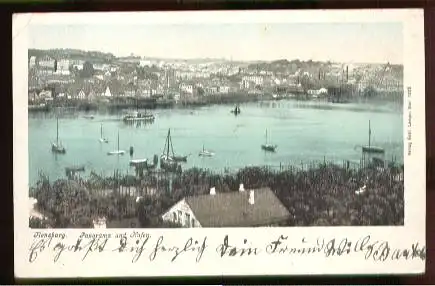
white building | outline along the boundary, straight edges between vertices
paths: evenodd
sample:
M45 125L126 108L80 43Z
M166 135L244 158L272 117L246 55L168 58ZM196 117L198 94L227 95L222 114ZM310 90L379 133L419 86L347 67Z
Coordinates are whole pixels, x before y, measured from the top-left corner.
M81 90L80 91L77 96L78 99L85 99L86 98L86 94L83 89Z
M255 75L251 75L247 76L243 76L242 78L242 82L252 82L256 85L262 85L264 81L264 77Z
M230 89L229 86L220 86L219 89L219 93L228 93Z
M83 64L75 64L74 63L73 68L77 68L79 70L83 70Z
M52 95L52 91L50 90L44 90L40 92L38 96L41 98L53 98Z
M70 64L73 65L83 65L85 61L83 60L73 59L75 60L70 60Z
M32 68L36 66L36 58L37 57L34 56L30 57L29 62L29 68Z
M55 67L55 60L52 58L48 56L43 56L45 57L40 58L38 62L38 66L42 68L54 69Z
M93 220L93 224L95 229L105 229L106 227L106 219L105 217L101 217L99 218L95 218L97 219Z
M126 91L125 89L124 96L127 97L135 97L136 95L136 91L131 89L127 89Z
M104 80L104 76L102 75L95 75L94 77L100 80Z
M57 70L63 70L68 71L70 67L70 61L67 59L62 59L57 62Z
M101 64L97 63L93 65L94 70L102 71L106 71L110 69L110 65L106 64Z
M107 87L105 92L104 95L106 97L112 97L112 95L109 87Z
M322 95L326 95L328 92L329 91L325 88L321 88L317 90L308 90L307 92L308 94L313 96L316 97Z
M67 59L62 59L57 62L57 67L56 74L67 75L71 74L70 73L70 69L69 71L70 65L70 61Z
M178 93L174 95L174 99L177 103L180 99L180 94Z
M152 66L152 62L149 60L140 60L139 65L139 66L143 67L148 66L146 67L150 67Z
M33 198L34 197L29 197L29 206L30 218L45 219L45 216L40 213L39 212L35 210L35 206L37 203L37 199Z
M239 191L235 191L222 193L217 192L215 188L210 188L210 194L187 197L182 199L162 215L162 219L185 227L242 227L271 226L280 225L287 222L290 217L290 213L280 201L270 188L265 188L246 191L241 183Z
M194 88L194 84L186 83L181 83L180 85L180 89L184 92L191 94L193 94Z

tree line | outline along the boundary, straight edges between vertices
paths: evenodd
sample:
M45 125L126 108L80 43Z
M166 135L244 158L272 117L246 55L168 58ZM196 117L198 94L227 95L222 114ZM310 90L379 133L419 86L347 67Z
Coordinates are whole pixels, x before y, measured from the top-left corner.
M108 221L137 217L142 227L176 227L176 225L162 221L161 216L178 201L187 196L208 194L210 187L216 187L217 192L236 192L241 182L247 189L265 187L270 187L288 210L291 216L287 226L315 226L404 225L404 184L400 176L404 166L390 166L386 169L368 168L357 170L327 163L323 163L316 166L312 166L306 170L292 169L278 171L265 167L246 167L235 173L214 173L208 170L193 168L178 174L168 174L160 176L149 174L140 179L132 176L122 176L115 174L110 177L101 177L94 174L87 180L71 180L61 179L51 182L46 176L41 176L35 187L31 189L31 195L37 199L37 209L49 218L42 223L36 219L30 221L30 226L59 228L66 227L93 227L92 219L104 215ZM134 187L141 193L134 196L123 195L116 191L121 185ZM145 193L146 188L156 190L152 193ZM356 191L364 188L364 192ZM137 201L137 195L142 198Z

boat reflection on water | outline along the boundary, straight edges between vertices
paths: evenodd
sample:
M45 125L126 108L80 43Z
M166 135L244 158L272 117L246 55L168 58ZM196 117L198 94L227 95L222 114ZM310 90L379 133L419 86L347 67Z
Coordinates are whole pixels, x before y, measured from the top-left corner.
M154 123L154 121L140 121L142 120L136 121L125 121L124 119L124 124L128 126L139 128L145 127L150 125Z

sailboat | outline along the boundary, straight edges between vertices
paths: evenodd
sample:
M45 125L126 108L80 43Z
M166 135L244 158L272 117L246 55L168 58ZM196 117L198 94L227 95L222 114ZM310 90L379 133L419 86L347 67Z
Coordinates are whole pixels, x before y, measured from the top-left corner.
M60 154L64 154L66 153L66 149L59 140L59 121L57 117L57 129L56 142L52 142L52 152Z
M189 156L185 156L175 155L173 148L172 140L170 134L170 130L169 128L168 133L165 143L164 150L161 156L161 159L165 160L170 158L172 160L176 162L187 162L187 157Z
M374 154L384 154L385 152L385 151L382 147L372 146L371 143L371 128L370 119L369 121L369 138L368 145L364 146L362 146L362 151L363 153Z
M232 112L230 113L234 113L236 115L240 114L241 111L239 105L236 105L234 109L230 111Z
M199 152L199 156L206 157L210 157L214 156L214 153L210 151L205 149L204 144L203 147L202 151Z
M101 123L100 130L100 137L99 141L102 143L107 143L109 142L108 139L103 137L103 127Z
M167 170L174 171L176 170L178 166L178 162L175 160L174 155L172 144L170 136L170 130L169 128L167 137L165 143L164 149L160 158L160 166L161 168Z
M277 147L277 145L273 145L268 143L268 137L267 128L266 131L266 136L265 134L266 140L265 144L262 144L261 147L264 151L273 152L275 152Z
M125 153L125 151L124 150L120 150L119 147L119 130L118 132L118 138L117 136L118 142L118 146L117 150L111 151L106 154L108 155L124 155Z

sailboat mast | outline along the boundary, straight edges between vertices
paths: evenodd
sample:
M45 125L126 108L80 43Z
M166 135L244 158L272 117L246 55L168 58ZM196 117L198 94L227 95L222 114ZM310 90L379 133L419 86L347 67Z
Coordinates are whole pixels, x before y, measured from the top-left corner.
M165 144L163 149L162 154L165 154L166 150L167 141L167 137L165 140Z
M266 145L268 142L268 137L267 130L266 128L265 137Z
M169 146L170 142L169 144L170 136L170 129L168 130L167 145L167 155L169 158L169 149L170 147Z
M119 147L119 130L118 132L118 137L117 135L118 143L118 152L120 150Z
M59 137L58 122L58 116L57 119L57 131L56 142L58 145Z
M370 148L371 144L371 128L370 119L369 122L369 143L368 145Z
M103 134L102 123L100 126L100 138L103 138Z
M175 155L173 148L172 139L169 135L169 138L168 138L170 142L169 141L170 145L171 151L172 152L172 156L176 156Z

